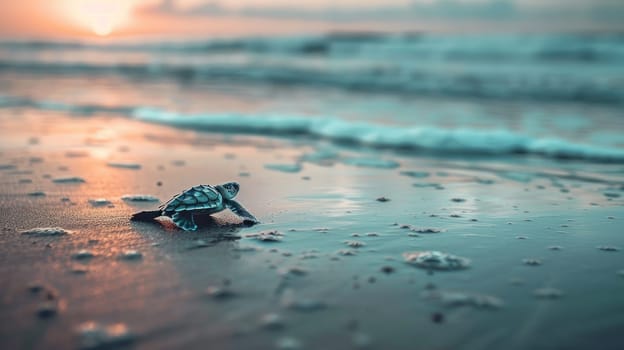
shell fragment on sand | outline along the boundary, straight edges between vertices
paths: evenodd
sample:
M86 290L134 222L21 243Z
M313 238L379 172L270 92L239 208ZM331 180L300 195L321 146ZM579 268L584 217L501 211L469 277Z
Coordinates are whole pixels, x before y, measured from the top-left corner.
M84 249L72 254L72 258L76 260L85 260L93 258L95 255L94 253L88 250Z
M134 341L135 335L128 329L126 325L122 323L118 323L107 325L103 325L93 321L88 321L78 326L76 331L80 340L80 349L110 349L130 343Z
M118 257L123 260L139 260L143 257L142 253L136 250L124 250Z
M505 303L499 298L494 296L453 291L429 290L422 293L422 297L426 299L439 301L444 305L450 307L470 306L479 309L500 309Z
M40 227L38 228L34 228L26 230L20 231L21 234L25 235L42 237L61 236L71 234L74 232L58 227Z
M122 200L132 202L158 202L159 200L158 198L152 195L140 194L126 194L121 197Z
M56 183L84 183L86 182L83 178L75 176L71 176L73 177L61 177L52 179L53 182Z
M431 270L459 270L468 268L470 265L470 260L466 258L457 256L442 252L436 251L418 251L414 252L407 252L403 254L406 263L421 268Z
M89 201L88 201L91 205L95 207L111 205L112 203L112 202L104 198L97 198L93 199L89 199Z
M108 162L107 165L111 167L126 169L131 169L136 170L141 169L141 165L137 163L125 162Z
M544 288L540 288L533 291L533 295L537 298L542 299L557 299L561 298L564 294L561 290L554 288L546 287Z
M602 251L613 252L621 251L620 250L620 248L615 246L608 246L602 245L604 246L597 246L596 248Z
M250 238L251 238L264 242L279 242L282 240L283 234L280 232L276 230L271 230L269 231L263 231L255 233L245 235L245 237Z
M264 167L267 169L277 171L289 173L295 173L300 172L302 168L300 164L266 164Z

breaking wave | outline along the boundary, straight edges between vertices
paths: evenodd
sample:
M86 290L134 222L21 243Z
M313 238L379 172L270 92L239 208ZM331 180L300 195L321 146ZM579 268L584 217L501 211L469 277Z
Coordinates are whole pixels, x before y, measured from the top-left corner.
M41 110L60 111L76 115L111 114L123 116L146 122L167 125L173 127L209 132L241 133L283 137L306 136L311 138L324 139L339 143L346 143L405 151L460 155L465 154L484 155L531 154L554 158L576 159L600 162L611 162L624 163L624 149L576 143L559 138L536 138L506 130L495 130L389 125L345 120L336 117L258 114L228 113L182 114L161 109L142 106L106 106L91 104L76 105L50 101L39 101L26 98L0 95L0 108L28 108Z

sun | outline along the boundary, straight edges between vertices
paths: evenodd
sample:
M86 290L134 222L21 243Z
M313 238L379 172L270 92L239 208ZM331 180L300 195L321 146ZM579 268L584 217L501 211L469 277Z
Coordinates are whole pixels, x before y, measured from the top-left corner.
M129 20L132 5L132 1L104 0L69 0L67 6L70 17L81 26L89 29L95 34L99 36L107 36L114 32L114 30Z

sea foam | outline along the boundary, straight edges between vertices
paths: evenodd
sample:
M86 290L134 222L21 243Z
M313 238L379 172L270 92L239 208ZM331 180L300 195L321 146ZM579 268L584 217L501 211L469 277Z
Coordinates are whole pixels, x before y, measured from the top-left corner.
M310 117L279 115L261 115L225 113L185 115L152 108L136 108L133 114L134 119L177 127L215 132L235 132L268 135L288 136L299 135L325 139L338 142L358 144L373 147L441 153L456 154L494 155L515 154L535 154L555 158L564 158L611 162L624 162L624 149L573 143L562 139L550 138L535 138L506 130L458 129L448 129L436 127L402 126L383 125L365 122L357 122L328 117Z

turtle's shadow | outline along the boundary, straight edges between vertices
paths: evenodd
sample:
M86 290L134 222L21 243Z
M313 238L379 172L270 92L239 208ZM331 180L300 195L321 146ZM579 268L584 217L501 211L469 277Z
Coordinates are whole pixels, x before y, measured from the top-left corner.
M195 215L194 220L198 228L196 231L185 231L179 228L168 218L164 217L148 220L131 220L133 228L139 232L147 234L154 234L154 232L160 232L166 235L181 241L202 239L211 245L226 241L236 241L241 238L237 233L242 229L254 226L257 223L247 220L237 223L225 218L219 218L209 215Z

